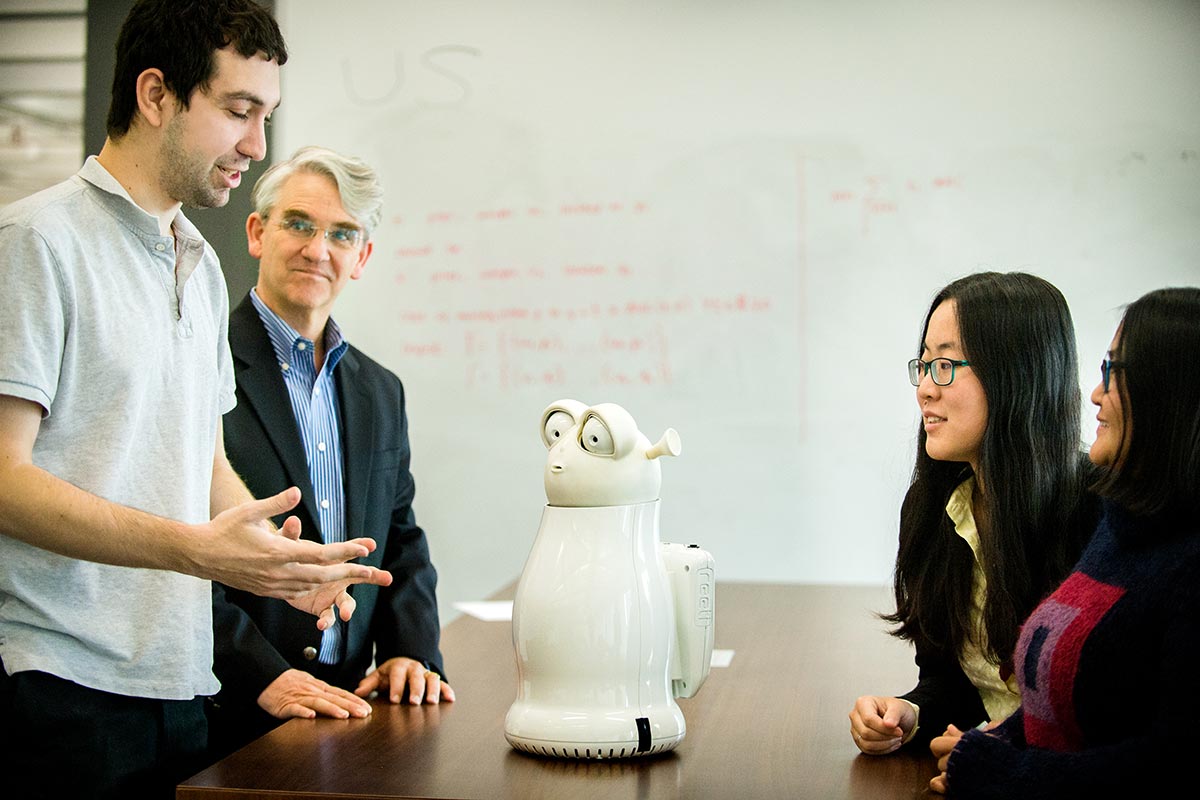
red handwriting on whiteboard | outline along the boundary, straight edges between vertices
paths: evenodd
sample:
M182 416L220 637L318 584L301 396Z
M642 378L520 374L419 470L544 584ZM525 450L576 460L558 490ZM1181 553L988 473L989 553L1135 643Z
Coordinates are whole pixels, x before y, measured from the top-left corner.
M600 381L602 385L614 386L629 386L638 385L647 386L670 383L669 375L665 370L658 368L644 368L636 369L619 368L605 363L600 370Z
M543 352L563 351L565 347L562 339L557 336L523 336L512 334L506 338L506 347L512 351Z
M606 335L601 339L601 349L605 351L611 351L637 353L647 348L646 340L640 337L619 338Z
M769 298L763 297L754 297L743 294L739 294L731 297L706 297L703 301L703 308L706 312L729 313L765 312L771 309L771 302Z
M538 321L544 317L552 321L568 321L639 317L647 318L682 315L698 312L705 314L757 314L771 312L774 307L771 297L742 293L726 295L709 295L697 300L689 296L670 298L645 299L633 298L618 302L598 303L576 306L550 306L546 307L514 306L487 308L465 308L432 312L415 309L399 311L402 319L409 322L500 323L513 320Z
M475 279L484 282L510 282L523 279L542 280L547 277L546 268L532 266L527 268L507 267L494 267L481 269L475 272L473 276L454 271L445 270L432 272L427 276L431 282L444 282L448 280L463 282ZM622 263L614 267L605 264L573 263L559 267L559 273L565 277L593 279L607 277L632 278L636 272L629 264ZM406 260L419 259L432 255L432 250L429 246L420 248L400 248L397 252L398 257ZM461 253L461 249L453 249L454 254ZM402 278L396 282L403 282Z
M480 279L487 281L506 281L516 279L519 275L518 270L510 268L498 269L485 270L479 273Z
M532 371L515 368L502 369L500 379L502 385L529 386L537 385L550 386L564 385L566 381L566 372L560 365L555 366L539 371Z
M496 309L481 309L461 310L454 312L453 317L457 322L485 322L492 323L513 320L527 320L532 318L534 313L532 309L523 307L509 307Z
M404 356L418 357L441 356L443 353L443 345L439 342L418 343L414 342L405 342L402 347L402 352Z
M560 212L564 215L596 215L602 213L603 207L600 203L575 203L573 204L564 204L560 206Z
M433 225L455 224L472 219L479 221L492 221L517 220L523 212L526 218L541 219L546 217L546 209L536 205L530 205L523 210L507 207L479 209L473 212L465 213L448 209L437 209L414 215L418 218L423 216L425 223ZM604 214L646 213L649 209L649 204L643 200L629 201L614 199L606 201L584 201L559 203L558 210L560 215L592 217ZM391 221L398 226L404 224L404 216L397 214L391 217Z
M608 270L605 265L591 264L570 264L563 267L563 273L568 276L574 277L591 276L601 276L607 274Z
M468 388L510 391L533 387L587 384L609 386L649 387L672 384L671 350L666 330L661 324L631 328L625 321L595 332L589 327L574 332L564 328L553 331L528 330L519 309L509 309L509 320L500 320L506 313L481 311L468 315L468 321L495 321L504 323L492 329L482 329L473 325L463 327L460 350L454 346L454 334L448 332L439 338L418 335L407 338L401 347L402 355L416 360L449 357L464 357L464 379ZM580 308L590 314L603 310L588 305Z
M923 178L910 177L893 181L877 175L864 176L862 187L839 187L829 191L828 198L830 205L842 207L857 205L860 215L861 232L865 236L870 234L872 218L900 214L904 211L898 196L903 192L909 197L919 194L926 187L935 191L958 190L964 186L962 178L950 173Z

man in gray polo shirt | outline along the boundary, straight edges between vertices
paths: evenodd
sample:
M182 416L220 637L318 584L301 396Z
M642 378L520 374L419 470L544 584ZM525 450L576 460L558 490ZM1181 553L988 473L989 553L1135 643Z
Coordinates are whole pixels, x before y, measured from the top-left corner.
M206 730L200 697L217 691L212 669L210 579L280 598L319 617L319 629L353 612L350 583L388 584L389 573L346 562L374 549L369 539L326 545L301 540L294 516L276 534L268 519L296 506L297 488L255 502L225 458L220 419L234 404L234 385L226 335L228 302L217 258L179 208L222 206L250 162L265 157L265 121L279 101L279 68L288 55L275 21L251 0L211 0L203 4L141 0L120 32L106 146L71 179L0 212L0 617L0 782L7 796L140 797L169 794L205 747Z

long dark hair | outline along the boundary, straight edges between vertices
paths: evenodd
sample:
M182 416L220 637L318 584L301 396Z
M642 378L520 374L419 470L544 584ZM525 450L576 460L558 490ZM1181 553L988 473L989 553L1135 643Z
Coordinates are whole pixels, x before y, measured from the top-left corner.
M288 58L285 42L275 20L268 11L251 0L140 0L129 13L118 36L111 100L106 125L108 135L115 140L128 133L137 109L136 86L138 76L148 68L162 69L165 85L187 109L194 89L207 89L215 71L215 51L231 45L243 57L250 58L261 52L282 66Z
M1046 593L1066 575L1090 533L1091 519L1081 519L1083 491L1091 476L1081 452L1078 370L1073 323L1064 297L1051 283L1030 274L985 272L962 277L943 288L931 302L917 347L919 357L933 311L948 299L956 302L961 346L988 399L986 428L977 462L984 491L977 501L981 560L987 584L982 620L989 657L1002 662L1010 658L1022 622ZM919 429L916 461L911 485L901 510L900 541L894 577L896 612L883 618L896 624L894 636L926 642L930 647L957 655L972 635L972 580L975 559L969 546L957 535L944 507L955 488L973 473L968 463L933 460L927 453L924 426Z
M1121 363L1111 373L1124 412L1123 438L1117 455L1121 466L1112 468L1096 483L1096 490L1137 514L1147 516L1162 514L1195 518L1200 511L1200 288L1182 287L1152 291L1130 305L1124 315L1113 359Z

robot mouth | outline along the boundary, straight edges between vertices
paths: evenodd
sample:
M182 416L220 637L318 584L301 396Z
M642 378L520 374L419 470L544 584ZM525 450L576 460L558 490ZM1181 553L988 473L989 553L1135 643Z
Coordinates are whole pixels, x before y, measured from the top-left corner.
M549 468L552 473L560 473L565 470L565 466L560 464L551 464Z

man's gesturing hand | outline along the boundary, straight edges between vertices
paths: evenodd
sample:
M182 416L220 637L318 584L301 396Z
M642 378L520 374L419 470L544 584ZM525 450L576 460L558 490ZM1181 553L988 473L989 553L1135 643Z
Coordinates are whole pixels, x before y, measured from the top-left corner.
M274 496L248 502L228 509L201 526L190 557L196 566L195 573L216 581L263 596L280 598L299 609L318 616L318 628L325 629L332 624L335 604L342 619L349 620L355 606L346 589L356 583L367 583L382 586L390 585L392 577L388 572L363 565L344 562L368 555L376 546L373 539L363 538L340 543L322 544L300 539L300 524L297 518L289 517L277 532L269 519L295 507L300 501L299 489L292 487Z

